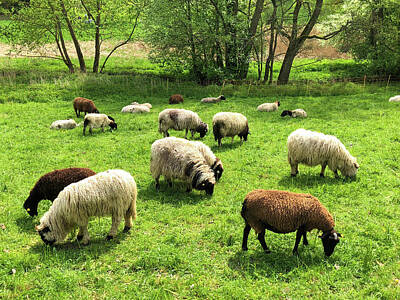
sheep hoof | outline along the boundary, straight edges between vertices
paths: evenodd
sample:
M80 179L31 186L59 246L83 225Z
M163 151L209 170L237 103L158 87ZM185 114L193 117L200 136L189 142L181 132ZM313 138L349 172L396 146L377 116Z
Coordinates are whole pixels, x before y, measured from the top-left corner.
M323 178L325 177L323 173L320 173L320 177Z
M298 256L299 254L297 250L293 250L293 255L294 255Z
M247 247L243 247L242 250L243 251L248 251L248 248Z
M160 188L160 184L157 183L156 186L156 190L159 190Z
M308 241L303 241L303 245L307 246L309 244Z
M268 249L266 249L263 251L267 254L271 253L272 252Z
M83 239L83 235L78 235L77 238L78 241L81 241Z
M297 173L295 174L291 174L291 177L296 177Z
M123 230L124 233L128 233L130 231L131 227L125 226Z
M107 240L112 240L114 237L110 235L107 235L106 240L109 241Z

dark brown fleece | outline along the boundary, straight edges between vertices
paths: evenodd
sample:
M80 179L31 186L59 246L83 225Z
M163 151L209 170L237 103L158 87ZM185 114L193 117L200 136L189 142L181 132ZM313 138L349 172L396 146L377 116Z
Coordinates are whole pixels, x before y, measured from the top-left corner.
M30 192L30 194L24 204L24 208L30 210L27 212L31 215L37 215L37 210L38 204L41 200L46 199L53 201L64 188L70 184L77 182L83 179L96 174L95 172L87 168L67 168L65 169L55 170L44 175L38 180Z
M183 103L184 101L183 96L179 94L173 94L175 95L171 95L169 99L169 104L174 104Z
M321 204L317 198L309 194L303 194L284 191L266 190L258 189L251 192L246 195L242 210L242 216L254 230L258 233L262 232L266 224L273 228L280 233L287 233L297 231L302 225L307 232L315 228L324 231L332 229L335 225L332 217L325 207Z
M96 107L93 101L82 97L78 97L74 99L73 104L73 105L75 112L79 117L80 113L80 112L89 113L97 113L99 112Z

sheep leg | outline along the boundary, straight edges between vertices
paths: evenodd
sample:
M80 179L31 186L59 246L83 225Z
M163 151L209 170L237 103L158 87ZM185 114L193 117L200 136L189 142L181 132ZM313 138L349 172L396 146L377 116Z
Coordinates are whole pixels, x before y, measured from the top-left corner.
M291 167L291 176L294 177L298 174L298 164L296 163L292 164L294 163L290 163Z
M305 230L303 233L303 245L308 245L309 243L307 239L307 233Z
M166 179L167 182L169 187L172 187L172 180L169 178Z
M222 145L222 141L221 143L222 139L220 138L218 138L218 146L220 147Z
M112 216L112 225L110 230L106 238L106 240L110 240L114 238L115 237L117 233L118 227L122 219L122 217L118 215L114 214Z
M321 166L321 168L320 177L324 177L324 173L327 165L327 162L324 162Z
M74 109L77 117L79 117L77 109Z
M90 239L87 226L88 224L86 221L86 224L82 226L79 226L79 231L77 236L77 240L81 242L84 245L88 245Z
M123 231L125 233L129 232L133 225L132 220L132 215L130 211L129 213L125 214L124 218L125 220L125 225Z
M231 140L231 145L233 143L234 137L234 135Z
M186 127L185 132L185 139L187 139L188 129Z
M160 189L159 178L161 176L159 176L155 178L156 184L156 189L159 190Z
M296 240L295 245L293 249L293 254L298 254L298 251L297 251L299 243L300 243L301 238L305 233L306 235L306 230L305 232L304 228L301 227L297 230L296 235ZM304 240L303 241L304 243ZM308 241L307 242L308 244Z
M243 233L242 249L243 251L247 251L248 250L247 243L249 233L251 229L251 226L247 223L246 223Z
M188 191L188 193L192 191L192 188L190 184L189 184L186 190L187 193Z
M195 131L193 130L191 130L191 134L192 140L194 137Z
M258 237L257 237L261 245L264 250L265 253L269 253L271 252L266 244L265 239L265 229L263 229L263 231L258 234Z
M104 127L103 126L101 127L103 134L104 132Z
M89 127L89 131L92 136L92 127Z
M339 176L337 170L334 171L335 178L339 178Z

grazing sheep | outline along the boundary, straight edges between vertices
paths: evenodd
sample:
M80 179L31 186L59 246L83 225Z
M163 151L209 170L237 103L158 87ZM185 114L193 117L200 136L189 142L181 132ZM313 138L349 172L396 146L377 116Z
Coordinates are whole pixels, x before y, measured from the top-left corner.
M398 96L391 97L389 100L389 102L400 102L400 95L396 95Z
M150 112L150 108L148 106L142 105L129 105L124 107L123 107L121 111L123 113L146 113Z
M169 104L176 104L183 103L184 101L183 96L179 94L173 94L175 95L171 95L169 99Z
M223 137L232 137L232 141L233 143L234 136L238 135L240 138L241 144L243 143L242 139L247 142L247 137L250 133L249 131L248 122L247 118L243 115L239 113L227 112L221 112L214 115L213 120L213 129L214 139L218 142L218 146L221 146L221 141Z
M83 135L85 135L86 127L89 126L89 131L91 135L92 133L92 129L95 128L101 128L103 133L104 131L104 127L109 126L111 132L114 128L115 130L117 129L117 125L112 117L108 116L104 114L87 114L84 119L84 122Z
M74 109L77 116L78 117L79 117L81 112L87 113L99 113L99 112L95 105L93 101L82 97L78 97L74 99L73 104Z
M203 156L210 167L214 172L215 176L215 179L218 181L221 177L224 170L223 167L222 161L217 157L215 155L212 151L207 145L202 142L198 141L189 141L189 143L191 143L196 146L196 147L200 152Z
M201 102L204 103L216 103L221 101L222 100L226 100L226 99L224 95L221 95L217 97L209 97L201 99Z
M159 178L162 174L170 186L172 186L172 178L180 179L184 181L188 184L187 191L190 192L194 188L198 190L205 190L207 194L212 195L213 193L215 182L215 175L198 149L193 145L189 143L182 143L172 136L155 141L152 145L151 150L151 163L150 170L156 182L156 189L160 189Z
M294 110L284 110L281 115L281 117L283 117L287 115L294 118L299 117L307 117L307 113L302 109L296 109Z
M153 106L149 103L143 103L141 104L137 102L132 102L131 105L142 105L148 107L150 110L152 107Z
M49 245L62 242L70 231L77 225L79 228L77 239L82 241L83 244L88 244L90 239L87 227L88 223L90 217L112 215L112 226L107 236L107 240L112 239L116 234L122 218L125 218L125 225L124 232L128 232L132 226L132 217L136 219L136 207L137 189L135 181L131 175L127 172L122 170L108 170L71 184L61 191L58 196L54 201L48 212L46 212L40 220L40 224L36 228L44 243Z
M208 131L208 124L204 123L200 118L197 113L193 112L189 110L181 109L166 109L159 113L158 119L159 123L159 127L158 131L163 134L164 138L169 136L168 130L171 128L178 131L185 130L185 138L187 138L188 129L189 131L190 129L192 137L193 138L195 132L199 132L202 139Z
M29 196L24 203L23 206L30 216L34 216L38 215L38 205L41 200L46 199L53 201L57 196L64 188L70 184L81 180L88 177L96 174L95 172L87 168L67 168L52 171L40 177L30 192Z
M345 147L335 136L327 135L303 129L298 129L290 134L287 141L288 151L288 160L291 167L291 175L295 177L298 173L298 164L301 163L310 166L322 165L320 177L324 177L324 172L327 165L334 173L336 178L338 176L337 169L345 176L355 176L359 167L359 166L355 158L349 153Z
M303 245L309 245L306 236L307 231L314 229L320 230L324 233L320 236L323 244L325 255L329 256L333 253L341 235L334 230L335 223L331 215L315 196L307 194L302 194L283 191L266 190L258 189L247 194L243 203L241 214L245 222L245 226L243 236L242 249L247 252L247 238L252 227L258 235L258 240L266 253L271 253L265 241L265 229L278 233L288 233L296 231L296 241L293 250L293 254L297 254L298 245L303 236Z
M264 103L258 106L257 109L259 111L263 111L270 112L278 110L279 105L280 107L280 102L278 101L273 102L275 103Z
M69 120L59 120L55 121L51 124L50 129L74 129L74 128L79 125L72 119L67 119Z

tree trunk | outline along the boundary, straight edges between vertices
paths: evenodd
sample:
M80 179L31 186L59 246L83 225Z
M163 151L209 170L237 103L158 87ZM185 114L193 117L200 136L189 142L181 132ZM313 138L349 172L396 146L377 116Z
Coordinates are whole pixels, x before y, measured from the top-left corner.
M298 52L301 48L308 37L313 28L317 21L321 11L323 3L323 0L316 0L315 7L313 12L308 22L304 28L300 36L297 36L298 30L298 25L297 25L300 9L303 4L303 0L296 0L296 5L293 13L292 32L289 41L289 45L283 61L281 69L279 74L277 83L278 85L287 84L289 80L290 73L294 59Z
M269 48L268 55L265 66L265 71L264 78L263 82L266 83L268 80L270 75L270 82L272 82L273 61L274 59L276 46L275 45L276 38L275 35L276 17L277 9L276 0L272 0L273 8L273 12L271 18L271 26L270 31L271 29Z
M62 54L64 63L66 64L70 72L70 73L74 73L75 71L73 64L68 54L64 39L63 37L62 30L60 22L58 22L57 25L58 29L60 46L58 46L59 48L60 53ZM58 42L57 44L59 44Z
M70 34L74 44L78 58L79 63L81 72L86 73L86 67L82 51L81 50L79 42L76 36L67 12L64 4L63 0L59 0L59 1L64 19L66 23Z
M93 65L93 73L98 73L100 57L100 32L101 12L101 5L100 0L95 1L97 5L96 9L97 11L95 23L96 28L95 33L95 53Z

